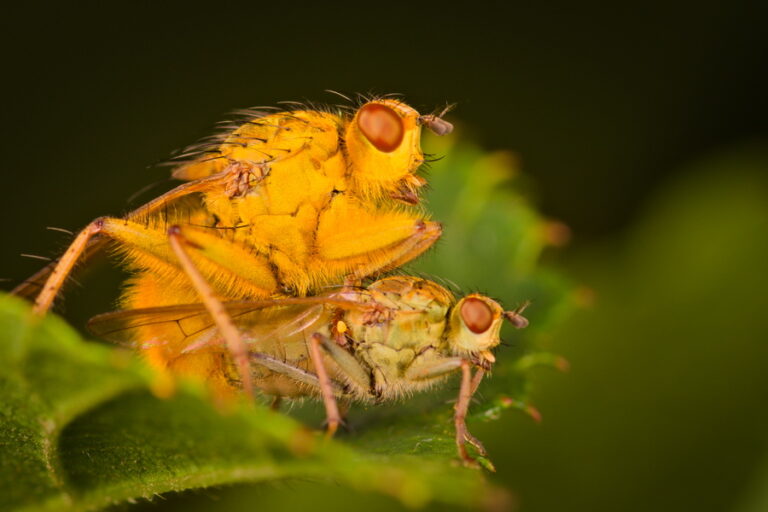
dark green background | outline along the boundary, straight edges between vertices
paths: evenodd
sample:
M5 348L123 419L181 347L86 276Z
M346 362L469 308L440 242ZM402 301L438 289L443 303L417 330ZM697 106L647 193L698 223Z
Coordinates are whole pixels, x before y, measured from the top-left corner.
M574 369L569 375L540 374L538 400L546 421L539 427L514 414L478 433L496 456L499 482L514 490L525 510L764 510L768 507L767 406L766 262L768 258L768 202L767 7L745 2L688 2L615 5L575 3L500 7L475 2L457 9L444 4L314 4L305 7L256 2L237 3L83 6L35 4L3 8L2 19L3 175L1 277L18 281L40 266L18 253L53 255L68 239L43 228L55 226L76 230L98 215L123 212L135 190L166 177L165 168L146 168L200 136L229 109L284 100L336 101L322 90L400 92L416 107L427 110L455 101L461 139L473 139L489 149L508 148L518 153L541 210L573 227L574 243L553 261L576 281L594 288L598 300L591 311L579 313L553 334L553 347L570 358ZM305 485L244 490L240 507L299 503L297 494L319 493L326 504L375 507L368 497ZM76 323L104 302L97 298L114 288L114 280L101 279L72 294L66 307ZM207 507L209 494L235 504L234 494L210 490L185 499Z

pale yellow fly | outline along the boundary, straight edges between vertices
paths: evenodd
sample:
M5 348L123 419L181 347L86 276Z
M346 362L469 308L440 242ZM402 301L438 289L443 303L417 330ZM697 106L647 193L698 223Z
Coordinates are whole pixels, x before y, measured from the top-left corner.
M433 282L415 277L399 276L378 280L365 288L353 289L345 287L313 297L231 302L224 304L246 344L252 385L263 394L289 398L312 396L323 398L326 410L329 434L333 433L341 421L337 400L375 403L397 399L438 384L455 372L461 372L461 384L454 417L458 453L463 461L471 464L475 461L467 452L466 443L473 444L481 455L486 455L483 446L466 428L465 419L470 400L485 373L496 362L492 350L500 344L499 333L504 318L518 328L528 325L520 310L506 311L494 300L479 294L471 294L457 301L449 291ZM210 313L200 303L113 312L94 317L88 325L97 336L128 345L140 351L162 351L175 373L184 373L189 358L194 361L192 374L201 357L209 358L208 382L221 387L241 388L244 384L228 356L226 342Z

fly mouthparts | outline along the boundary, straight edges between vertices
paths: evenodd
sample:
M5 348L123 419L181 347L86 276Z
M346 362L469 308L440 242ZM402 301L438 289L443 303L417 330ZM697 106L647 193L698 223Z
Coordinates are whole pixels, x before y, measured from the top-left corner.
M401 201L413 205L419 204L420 199L416 189L426 184L424 179L414 175L410 175L402 181L396 191L392 192L390 196L392 199Z
M492 364L496 362L496 359L493 353L489 350L485 350L480 353L480 354L487 362Z

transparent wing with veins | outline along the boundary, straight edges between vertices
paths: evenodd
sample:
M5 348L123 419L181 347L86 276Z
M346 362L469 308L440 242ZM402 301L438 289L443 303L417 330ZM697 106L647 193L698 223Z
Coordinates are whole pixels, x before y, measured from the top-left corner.
M146 349L159 345L171 345L182 348L181 354L224 345L218 334L215 323L202 304L187 304L110 312L96 316L88 322L88 329L97 337L136 349ZM280 340L291 338L302 331L307 332L321 328L324 322L330 322L334 309L364 309L372 307L365 300L365 291L347 291L318 297L302 298L282 298L254 301L238 301L225 303L225 307L242 333L246 341L253 345L253 350L257 352L259 344L268 343L279 344ZM152 332L151 339L147 339L147 332Z

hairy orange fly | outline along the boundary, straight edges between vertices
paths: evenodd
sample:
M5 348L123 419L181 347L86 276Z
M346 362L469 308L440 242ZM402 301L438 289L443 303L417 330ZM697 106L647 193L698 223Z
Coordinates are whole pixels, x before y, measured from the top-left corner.
M83 261L112 241L132 274L121 300L125 309L149 308L201 302L208 311L236 366L245 392L250 395L253 391L247 345L221 301L261 299L280 296L302 297L341 282L354 283L363 278L393 269L415 258L434 243L442 232L439 224L430 220L419 206L419 189L425 182L416 172L425 159L419 144L422 125L441 135L451 131L451 125L438 116L422 114L396 99L382 98L368 100L356 109L312 109L303 107L269 113L257 110L245 111L245 121L186 153L172 175L187 182L123 217L104 217L94 220L78 234L62 257L13 291L20 296L35 296L35 311L45 314L77 262ZM208 376L220 370L220 363L202 350L180 360L155 346L143 352L155 367L175 373Z

